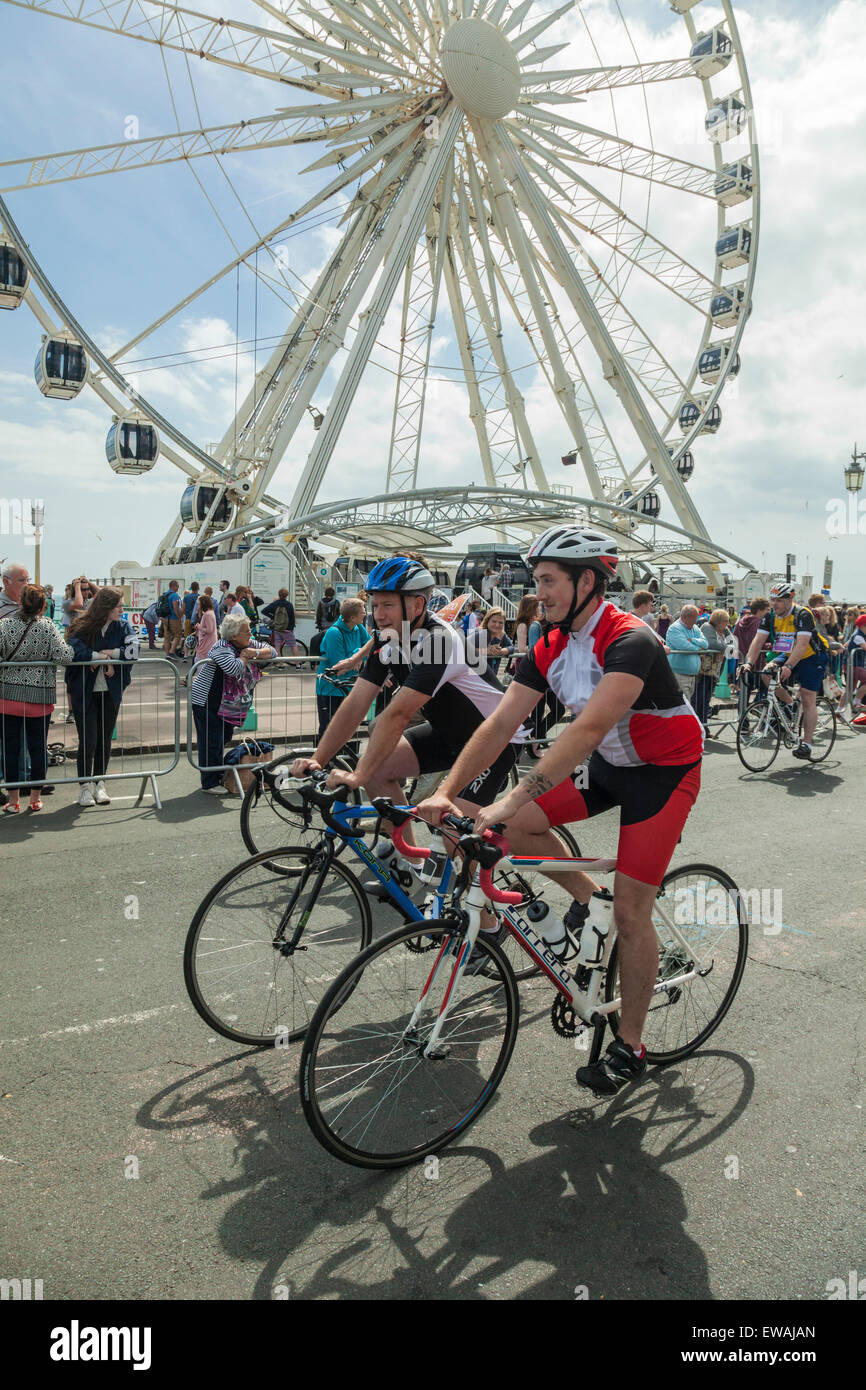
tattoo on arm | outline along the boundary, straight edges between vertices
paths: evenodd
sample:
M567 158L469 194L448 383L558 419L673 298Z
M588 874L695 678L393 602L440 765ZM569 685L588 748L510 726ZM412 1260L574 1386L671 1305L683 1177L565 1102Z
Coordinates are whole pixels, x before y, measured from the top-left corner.
M553 786L553 781L537 773L535 773L526 779L523 784L532 799L536 798L551 790Z

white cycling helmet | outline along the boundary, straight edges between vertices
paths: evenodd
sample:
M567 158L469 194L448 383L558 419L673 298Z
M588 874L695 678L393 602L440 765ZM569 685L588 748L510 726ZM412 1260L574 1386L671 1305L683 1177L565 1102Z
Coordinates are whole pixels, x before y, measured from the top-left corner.
M794 596L796 591L793 584L786 582L775 584L770 590L770 598L780 599Z
M527 556L527 564L531 567L542 560L550 560L566 566L590 567L609 578L615 577L618 561L618 552L616 544L612 539L594 531L574 526L558 525L548 529L532 545Z

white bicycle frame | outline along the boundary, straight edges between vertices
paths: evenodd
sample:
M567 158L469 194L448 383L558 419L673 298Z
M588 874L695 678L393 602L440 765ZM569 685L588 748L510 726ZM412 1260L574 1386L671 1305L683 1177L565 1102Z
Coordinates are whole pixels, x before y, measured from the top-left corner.
M557 961L550 949L528 924L519 917L511 905L502 905L501 914L511 934L568 1000L587 1028L621 1008L621 996L609 1002L600 1002L604 968L607 966L616 936L615 925L609 931L601 961L587 968L591 973L587 990L581 990L571 972ZM488 905L480 880L480 869L476 867L465 903L469 925L442 1001L437 1019L423 1052L427 1059L434 1056L443 1027L459 994L466 963L475 944L480 928L482 910ZM589 858L540 858L515 855L502 857L496 867L511 863L513 868L538 869L541 873L579 871L601 873L610 872L616 868L616 860ZM440 949L404 1034L408 1035L416 1029L424 1007L424 1002L446 958L450 942L447 938ZM691 959L693 951L657 899L654 910L662 919L666 929ZM695 978L701 972L695 968L655 984L652 995L666 992Z

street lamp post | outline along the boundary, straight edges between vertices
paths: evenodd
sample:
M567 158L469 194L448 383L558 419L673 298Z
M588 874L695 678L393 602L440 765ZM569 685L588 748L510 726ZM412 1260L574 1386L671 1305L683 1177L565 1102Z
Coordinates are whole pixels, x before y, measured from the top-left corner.
M847 490L853 495L859 493L863 486L864 478L864 467L861 461L866 459L866 452L858 453L855 442L851 463L844 471L845 481Z
M31 505L31 522L34 529L35 555L35 582L37 586L40 582L40 546L45 512L44 503L34 501Z

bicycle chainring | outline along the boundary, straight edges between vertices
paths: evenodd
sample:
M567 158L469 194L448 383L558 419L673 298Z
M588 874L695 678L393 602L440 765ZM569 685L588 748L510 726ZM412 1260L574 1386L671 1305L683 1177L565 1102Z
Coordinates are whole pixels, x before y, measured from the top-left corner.
M557 995L551 1009L551 1024L555 1033L562 1038L573 1039L576 1035L579 1027L583 1027L582 1021L578 1021L574 1008L562 995Z

